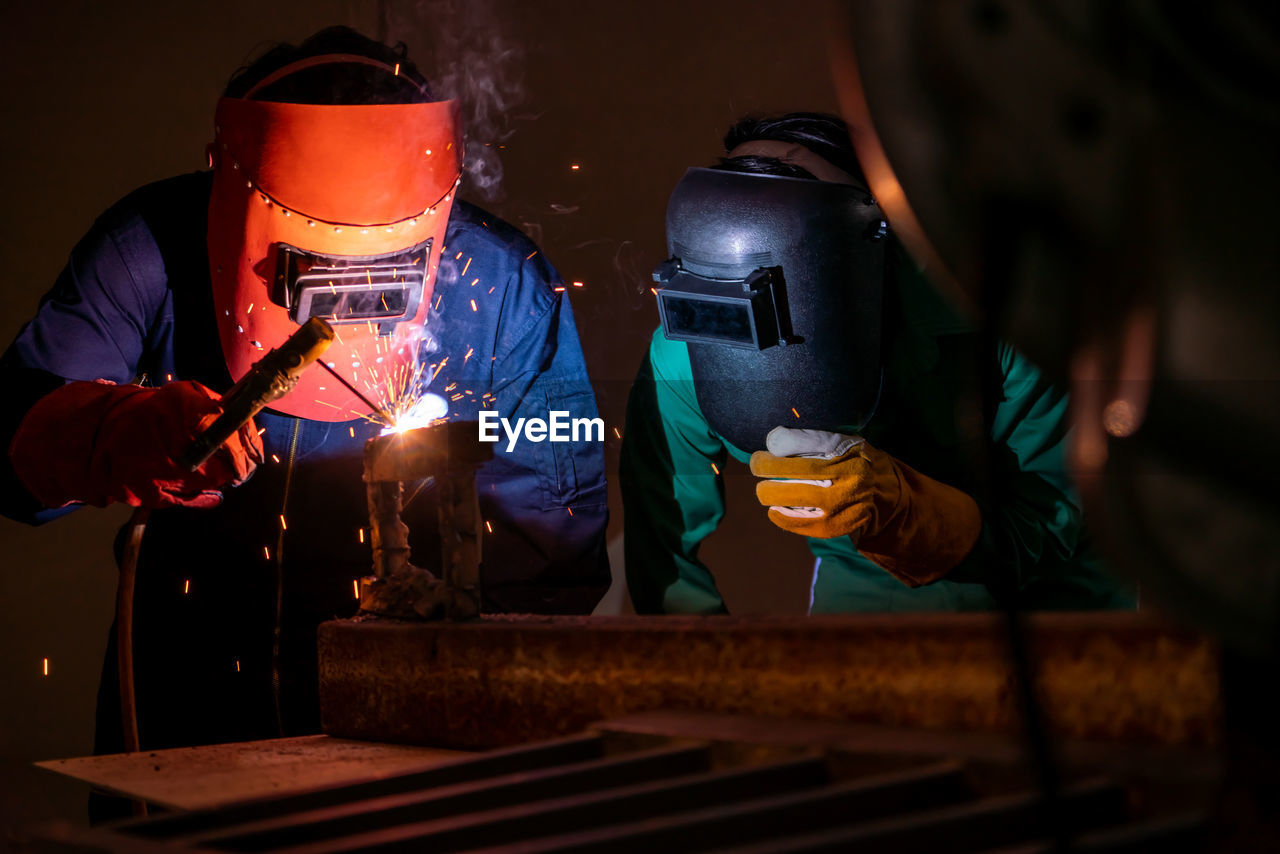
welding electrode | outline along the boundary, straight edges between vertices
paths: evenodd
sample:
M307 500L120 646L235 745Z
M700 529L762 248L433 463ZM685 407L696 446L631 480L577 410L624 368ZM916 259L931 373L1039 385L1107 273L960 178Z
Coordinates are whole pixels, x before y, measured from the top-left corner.
M192 444L178 462L193 471L201 465L230 437L263 408L292 389L301 373L325 352L335 337L332 327L320 317L312 317L298 329L280 347L267 352L221 399L222 414Z
M336 379L343 386L354 395L371 410L371 412L378 416L387 424L393 423L393 418L386 408L374 403L326 362L319 362L320 366Z

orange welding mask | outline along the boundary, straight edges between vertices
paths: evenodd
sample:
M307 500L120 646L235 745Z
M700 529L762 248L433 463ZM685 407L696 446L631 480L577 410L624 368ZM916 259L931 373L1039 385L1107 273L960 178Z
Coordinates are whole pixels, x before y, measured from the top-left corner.
M327 363L372 402L391 406L413 384L451 205L460 176L461 146L455 101L369 105L313 105L252 100L248 98L221 98L216 109L215 138L209 149L214 175L209 211L208 250L220 342L232 378L238 381L266 351L279 345L307 318L319 315L334 325L338 337L326 355ZM370 408L326 371L311 369L272 408L292 416L323 421L343 421L369 414Z

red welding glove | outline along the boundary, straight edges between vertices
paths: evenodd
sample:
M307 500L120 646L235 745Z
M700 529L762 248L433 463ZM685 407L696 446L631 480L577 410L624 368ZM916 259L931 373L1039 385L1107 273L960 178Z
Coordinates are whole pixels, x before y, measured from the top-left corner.
M71 382L42 397L24 417L8 449L14 470L31 494L48 507L56 508L76 501L100 507L116 501L147 508L172 506L211 507L221 502L219 487L244 481L263 458L262 445L251 420L193 473L177 462L190 443L220 415L219 395L195 381L174 382L155 388L99 382Z
M769 479L757 484L757 497L769 510L769 519L784 530L821 539L849 535L861 553L912 588L938 580L959 563L975 545L981 530L981 514L975 501L964 492L920 474L888 454L870 446L862 438L821 431L777 427L766 438L767 451L753 453L749 464L753 475Z

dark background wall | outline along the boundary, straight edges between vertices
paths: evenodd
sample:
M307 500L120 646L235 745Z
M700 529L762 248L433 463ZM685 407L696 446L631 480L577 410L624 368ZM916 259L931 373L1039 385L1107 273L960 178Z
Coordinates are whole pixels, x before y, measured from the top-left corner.
M825 57L825 1L770 3L721 0L550 0L546 2L375 2L229 0L171 3L127 1L6 5L0 35L0 337L7 345L52 282L71 247L102 209L139 184L202 167L215 102L230 72L274 40L296 41L332 22L405 41L422 68L437 76L461 55L476 84L492 71L506 104L491 115L505 177L496 200L472 199L530 232L567 279L586 283L571 295L589 367L607 429L614 551L620 560L621 507L616 486L617 443L611 428L622 426L627 391L657 318L649 293L649 271L663 256L666 197L686 167L711 163L728 124L743 113L836 108ZM87 509L38 531L0 520L0 829L57 816L80 819L84 790L28 766L32 760L90 753L94 696L113 604L115 574L109 541L128 513ZM728 472L729 522L703 550L735 612L797 612L805 607L810 560L800 540L772 528L751 494L753 480L738 466ZM601 611L626 610L622 586L616 584ZM487 67L478 58L505 57Z

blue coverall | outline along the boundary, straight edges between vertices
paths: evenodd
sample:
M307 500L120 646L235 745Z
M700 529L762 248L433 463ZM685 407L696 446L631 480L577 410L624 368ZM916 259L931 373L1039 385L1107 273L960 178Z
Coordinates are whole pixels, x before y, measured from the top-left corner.
M138 567L135 613L135 663L141 745L149 749L306 733L318 729L315 633L318 622L355 613L352 579L369 574L368 512L361 475L363 442L380 428L365 421L325 423L265 412L258 417L267 461L214 510L164 509L151 513ZM39 397L68 380L106 379L117 383L195 380L221 392L231 385L216 333L205 244L211 173L194 173L142 187L104 213L73 251L66 269L0 361L0 381L10 392L0 429L5 449L23 415ZM438 313L427 323L436 348L422 357L439 370L428 389L449 399L451 419L475 420L483 403L512 420L567 409L575 419L597 416L569 303L560 291L558 274L524 235L491 215L460 201L449 219L444 258L471 259L465 279L443 264L435 290ZM588 614L607 588L610 578L604 540L607 512L602 444L586 441L501 443L477 477L482 514L492 531L483 540L483 607L488 611ZM405 516L415 563L430 569L438 552L433 489L407 490ZM0 463L0 508L9 517L39 524L60 512L40 507L17 481L6 453ZM121 750L114 650L109 649L99 698L98 752Z

